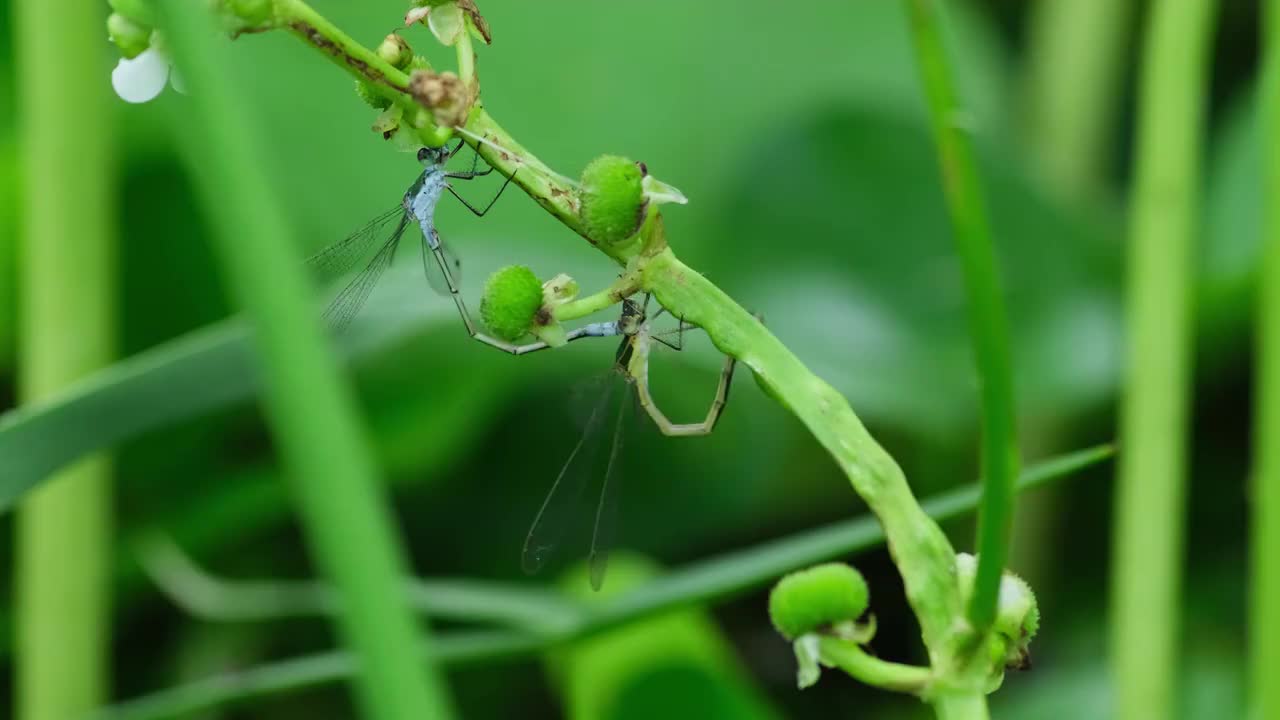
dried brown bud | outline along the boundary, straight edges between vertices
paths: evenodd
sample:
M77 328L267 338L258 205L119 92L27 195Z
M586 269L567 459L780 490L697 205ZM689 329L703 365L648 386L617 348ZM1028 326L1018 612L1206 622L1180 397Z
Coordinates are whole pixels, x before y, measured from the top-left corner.
M432 112L437 125L444 127L457 127L464 124L470 109L470 94L466 86L455 73L449 71L438 73L428 70L418 70L413 73L410 80L409 91L415 101Z

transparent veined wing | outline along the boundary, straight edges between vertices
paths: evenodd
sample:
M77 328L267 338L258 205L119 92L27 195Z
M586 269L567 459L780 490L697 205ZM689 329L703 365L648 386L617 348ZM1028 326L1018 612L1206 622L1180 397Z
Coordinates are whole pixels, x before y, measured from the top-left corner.
M379 280L392 263L401 239L410 224L409 216L400 205L376 217L363 227L337 243L308 258L307 264L323 278L330 278L345 274L361 262L367 262L347 283L330 302L323 314L328 325L335 331L340 331L346 327L362 308Z
M582 433L558 475L537 514L526 539L522 555L522 568L530 574L540 571L559 547L567 534L592 508L586 504L586 497L596 497L589 561L594 588L603 579L616 513L620 473L622 441L618 433L627 429L627 415L631 414L631 388L624 375L613 369L603 376L586 381L583 386L596 392L596 401L584 420ZM597 495L589 495L585 490L593 485L599 488Z
M593 590L599 591L603 585L617 521L617 513L625 465L623 458L624 445L631 436L631 427L638 415L638 398L620 373L615 373L622 381L621 396L616 406L611 446L604 472L593 528L588 560L589 578Z
M387 228L407 216L402 204L398 204L381 213L343 239L326 247L308 258L305 263L323 279L331 279L346 274L362 260L369 257L375 247L381 247L387 237Z

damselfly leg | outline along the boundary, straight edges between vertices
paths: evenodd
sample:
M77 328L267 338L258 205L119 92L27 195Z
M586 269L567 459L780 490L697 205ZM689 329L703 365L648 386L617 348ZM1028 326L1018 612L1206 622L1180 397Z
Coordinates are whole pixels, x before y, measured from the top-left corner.
M585 490L593 478L599 478L600 490L593 526L588 562L592 587L598 590L603 582L617 509L621 480L622 455L628 431L640 407L645 409L663 435L676 436L706 435L712 431L726 404L736 362L732 357L726 358L710 408L702 423L674 424L659 409L650 394L648 383L648 361L651 339L657 339L645 314L649 298L642 304L625 299L621 317L613 326L624 337L616 352L614 366L605 377L594 380L587 391L596 398L583 415L583 433L557 477L531 528L523 550L522 565L526 572L535 572L541 568L562 539L580 508ZM677 339L667 345L677 350L683 347L683 333L691 326L682 320L675 330L670 331ZM601 448L611 423L613 429L606 461L600 462ZM653 318L663 315L661 308Z

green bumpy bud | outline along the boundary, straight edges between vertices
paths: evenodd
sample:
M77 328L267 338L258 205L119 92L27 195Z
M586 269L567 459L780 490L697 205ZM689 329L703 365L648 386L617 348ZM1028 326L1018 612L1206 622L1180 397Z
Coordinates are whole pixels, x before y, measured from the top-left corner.
M486 283L480 307L480 314L484 323L495 336L506 341L515 341L529 332L542 305L543 299L543 285L528 267L512 264L493 273Z
M109 38L120 50L122 55L127 59L134 59L150 46L151 29L138 23L119 13L112 13L107 20L107 29Z
M584 169L581 179L581 215L591 238L610 244L619 243L633 236L639 229L644 216L645 200L643 189L643 181L646 173L635 162L620 156L605 155L595 159Z
M769 602L770 617L775 627L788 640L837 624L854 621L866 611L869 603L869 589L861 574L855 568L839 563L827 563L793 573L782 578L771 592Z
M385 110L391 106L391 101L386 97L375 90L372 84L365 80L358 78L355 82L355 89L358 96L367 104L371 107L380 110Z

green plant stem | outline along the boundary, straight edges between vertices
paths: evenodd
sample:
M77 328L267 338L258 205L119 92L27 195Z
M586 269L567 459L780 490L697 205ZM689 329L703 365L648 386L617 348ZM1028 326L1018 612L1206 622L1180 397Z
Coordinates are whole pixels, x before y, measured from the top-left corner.
M15 32L23 165L22 312L18 354L19 392L23 404L39 401L110 360L115 344L115 255L111 176L111 115L101 47L105 8L98 2L51 3L23 0L16 4ZM22 720L62 720L84 714L105 700L109 686L111 508L110 461L97 456L67 469L23 502L16 523L15 631L17 644L14 716ZM82 131L85 117L94 117L94 131Z
M1099 190L1113 156L1113 137L1126 65L1126 39L1135 4L1134 0L1040 0L1032 5L1030 17L1028 67L1025 85L1031 138L1047 177L1067 199L1089 199Z
M451 132L437 127L432 123L430 114L417 105L408 93L409 75L397 69L379 57L376 52L361 45L303 2L295 0L274 0L276 7L276 21L288 28L292 33L324 54L340 67L360 79L368 81L370 86L403 110L405 122L424 144L437 147L451 138Z
M1186 0L1153 4L1146 34L1140 83L1127 290L1128 358L1120 415L1120 434L1125 447L1118 469L1112 575L1112 657L1117 718L1174 718L1175 670L1178 659L1177 635L1184 535L1184 503L1191 352L1191 260L1197 223L1198 179L1209 41L1213 34L1213 0Z
M1015 403L1006 317L995 252L988 225L978 172L970 139L956 120L965 115L953 82L954 73L942 38L943 26L941 0L910 0L908 4L917 61L929 110L952 227L967 292L967 313L981 391L984 493L979 511L977 549L979 564L968 616L977 631L985 632L994 620L999 589L1007 558L1019 457L1016 434Z
M633 273L624 272L617 281L604 290L583 298L580 298L556 307L553 314L557 322L567 322L591 315L613 306L635 293L637 289L637 280Z
M312 581L234 580L214 576L199 566L171 540L163 535L149 534L135 543L138 560L151 579L175 604L194 617L213 622L254 622L335 614L337 608L332 589L324 584ZM551 591L489 582L458 579L430 580L405 578L402 589L414 609L432 618L463 622L488 622L535 631L564 624L574 618L577 608L569 607Z
M981 694L969 693L941 693L930 698L937 712L939 720L982 720L989 717L985 696Z
M1259 285L1256 411L1253 490L1251 614L1251 694L1254 714L1259 718L1280 718L1280 683L1275 682L1275 669L1280 666L1280 441L1280 333L1280 0L1270 0L1264 4L1261 41L1263 52L1262 81L1263 195L1265 248Z
M854 642L838 638L824 636L819 639L818 644L822 661L843 671L855 679L872 686L906 693L919 694L927 688L933 676L929 668L891 662L869 655Z
M646 262L640 283L671 313L703 328L719 350L750 368L762 389L797 415L850 478L852 485L883 524L890 548L904 580L908 600L921 623L922 635L932 654L941 653L961 613L954 571L955 553L939 527L925 515L912 494L901 469L867 431L841 394L813 374L778 340L759 321L701 275L684 265L667 248Z
M181 0L162 2L174 56L191 88L187 128L197 140L187 145L189 163L215 229L216 247L233 295L252 321L265 384L269 417L293 484L309 546L321 571L334 585L342 611L337 618L342 636L360 662L355 691L365 716L382 720L440 718L453 715L443 682L430 664L423 668L414 642L427 635L410 611L399 588L405 565L351 398L324 343L301 266L290 245L288 228L266 180L257 171L249 125L214 52L210 25L204 7Z
M770 583L786 572L879 546L886 539L883 528L874 517L864 517L812 530L706 560L669 572L636 590L594 607L565 603L561 610L573 620L539 633L517 632L470 633L441 636L430 651L438 663L453 665L486 662L538 652L563 643L582 639L662 612L724 600ZM109 708L99 715L99 720L160 720L265 695L288 692L343 679L351 674L350 660L344 652L326 654L273 663L173 688ZM1111 446L1098 446L1045 461L1027 470L1018 485L1022 491L1040 487L1113 457ZM971 511L978 503L981 487L973 485L928 499L922 505L929 516L940 523Z

